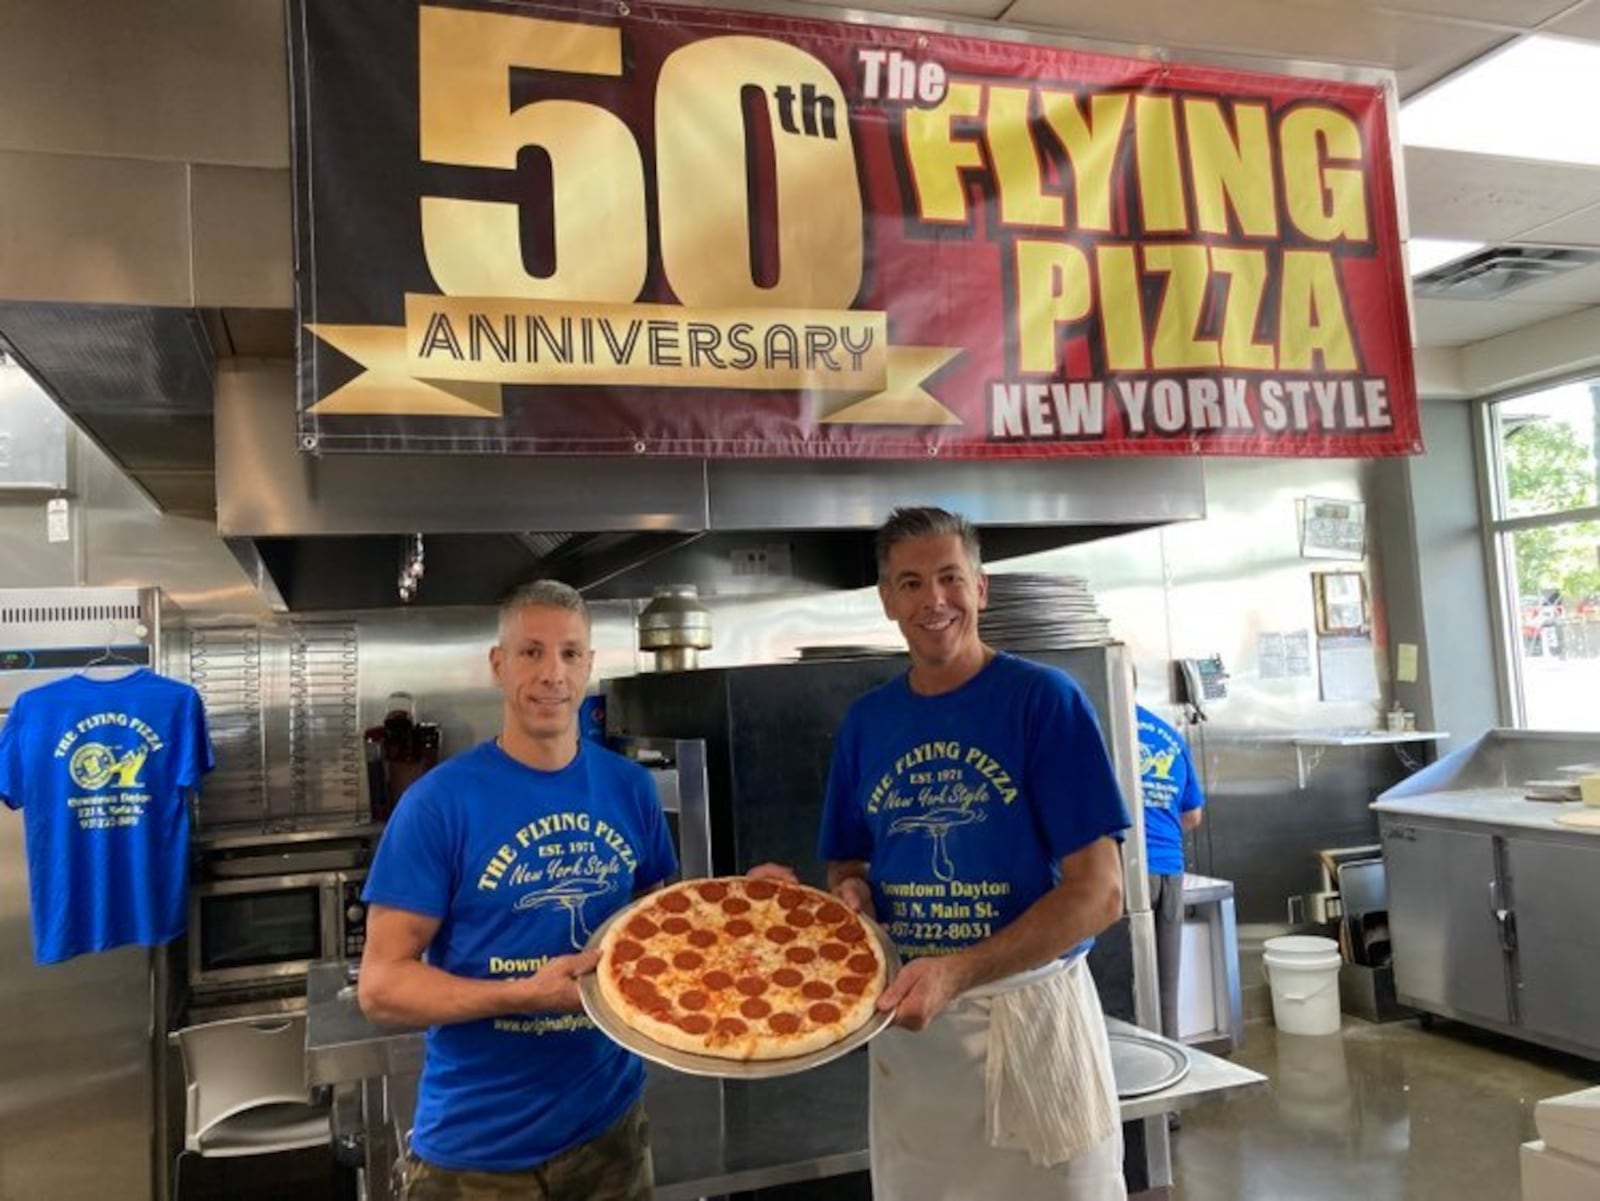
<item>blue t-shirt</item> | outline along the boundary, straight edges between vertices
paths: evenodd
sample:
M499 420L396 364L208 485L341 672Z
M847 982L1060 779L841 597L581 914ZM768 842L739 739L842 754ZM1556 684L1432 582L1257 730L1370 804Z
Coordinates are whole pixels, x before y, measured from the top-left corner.
M131 943L152 946L166 943L184 931L189 827L187 795L214 764L200 696L192 687L142 669L108 681L75 674L19 695L0 736L0 795L9 807L23 811L35 957L43 965Z
M607 916L676 872L675 855L653 782L644 768L585 740L573 762L557 772L540 771L515 761L490 740L438 766L409 788L381 838L365 891L365 900L441 920L427 954L427 963L457 976L485 979L532 975L547 958L579 951ZM643 1092L641 1061L609 1040L581 1012L507 1016L429 1028L411 1146L424 1161L455 1170L511 1171L528 1169L593 1138L615 1123Z
M1092 707L1080 688L1065 672L1001 653L963 686L938 696L918 696L903 675L862 696L850 709L835 740L819 845L823 860L868 860L875 910L904 957L947 954L983 940L1007 925L1060 881L1059 860L1106 836L1118 836L1130 823Z
M1172 875L1184 872L1183 832L1180 816L1202 807L1204 800L1186 742L1173 726L1141 705L1137 709L1141 787L1144 815L1147 869L1151 874Z

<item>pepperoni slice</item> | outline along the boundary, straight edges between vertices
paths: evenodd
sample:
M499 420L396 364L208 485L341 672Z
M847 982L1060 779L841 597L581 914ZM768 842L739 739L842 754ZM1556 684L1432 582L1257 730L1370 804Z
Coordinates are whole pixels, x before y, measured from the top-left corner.
M807 1016L814 1022L820 1025L824 1025L836 1022L841 1019L842 1013L838 1006L825 1001L818 1001L807 1009Z
M689 950L683 950L675 954L672 961L674 967L684 971L693 971L703 966L705 961L703 956L697 952Z
M818 950L821 957L832 962L841 963L847 959L851 953L849 947L842 943L830 942L822 945Z
M682 914L688 912L692 907L692 901L684 892L669 892L660 897L657 903L662 910L672 914Z
M848 908L836 901L828 901L821 906L817 912L818 919L825 924L834 925L845 921L850 915Z
M734 938L746 937L754 933L755 927L753 923L743 918L735 918L726 923L724 929L728 935Z
M808 909L797 909L787 913L787 921L789 925L801 929L813 926L817 920L816 916Z
M740 1004L740 1013L747 1018L757 1020L765 1017L772 1012L772 1006L766 1001L758 997L750 997Z
M850 956L845 965L850 972L871 977L877 970L877 959L869 952L860 952Z
M860 976L847 976L837 981L837 987L840 992L849 995L863 995L871 982L870 977Z
M801 965L809 964L817 958L816 950L807 946L796 945L786 948L785 957L791 963Z
M687 1033L698 1036L707 1034L712 1030L714 1024L712 1018L707 1015L699 1013L691 1013L681 1016L677 1021L677 1025Z
M772 975L772 982L780 987L793 988L800 986L805 980L804 974L792 967L785 967L776 970Z
M645 915L638 915L630 920L626 928L627 933L639 939L649 939L659 932L658 926Z
M794 941L798 936L795 930L786 925L777 925L766 929L765 934L766 939L774 943L781 945Z
M746 976L736 981L736 987L739 992L749 997L758 997L766 991L768 986L766 981L756 976Z
M661 927L663 932L677 936L683 935L690 931L692 927L688 920L679 916L673 916L662 920Z
M805 904L811 899L809 893L795 888L782 888L778 894L777 902L780 907L786 910L792 910Z
M639 958L645 954L645 948L641 943L627 939L619 939L613 948L612 955L614 962L625 963Z
M741 897L731 896L724 899L720 904L721 911L731 916L735 916L749 912L752 907L750 901Z
M744 891L751 899L758 900L770 899L779 892L780 886L775 882L768 880L745 880L744 885Z
M717 936L713 931L705 929L692 929L687 936L687 940L692 946L703 949L709 948L715 945L717 941Z
M855 943L864 941L867 936L865 928L858 922L851 922L840 926L835 932L835 937L846 943Z
M657 976L667 971L668 965L664 959L656 956L645 956L639 960L635 970L640 976L651 977Z
M642 1007L648 1008L663 1003L664 999L652 983L646 980L635 977L629 977L620 981L618 986L625 996Z
M696 1011L704 1009L709 1002L709 997L706 992L698 990L688 990L678 996L678 1005L686 1011Z
M719 1019L715 1024L715 1034L723 1038L734 1038L741 1037L748 1032L748 1025L739 1018L729 1016Z
M779 1012L770 1016L767 1021L769 1028L776 1033L782 1035L788 1035L796 1033L804 1022L799 1015L788 1012Z
M824 1000L832 996L834 992L832 985L825 981L819 980L810 980L803 984L801 990L803 996L811 1000Z
M700 882L693 887L696 893L707 902L714 903L720 902L728 895L729 889L727 884L720 881L712 881Z
M732 974L724 970L716 969L706 973L701 980L702 985L707 989L713 991L721 991L733 987L734 981Z

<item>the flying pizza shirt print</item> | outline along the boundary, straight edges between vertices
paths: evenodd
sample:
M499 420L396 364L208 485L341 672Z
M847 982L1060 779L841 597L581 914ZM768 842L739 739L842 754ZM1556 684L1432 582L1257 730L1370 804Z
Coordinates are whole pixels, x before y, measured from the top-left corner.
M143 669L108 681L73 675L20 695L0 736L0 794L10 807L23 810L35 955L44 965L130 943L152 946L170 941L184 930L189 824L187 797L214 764L201 700L194 688Z
M365 892L367 901L441 919L427 962L455 975L482 980L530 976L553 957L577 952L611 913L676 872L675 856L648 772L594 744L581 744L577 758L557 772L536 771L512 759L490 741L430 771L408 791L382 837ZM430 1029L412 1147L430 1163L482 1170L512 1170L539 1162L601 1132L633 1101L644 1080L639 1062L602 1035L582 1013L508 1015Z
M904 957L946 954L985 939L1013 921L1059 880L1059 860L1105 835L1118 835L1130 824L1090 705L1077 685L1063 672L1001 653L963 687L935 697L918 696L903 676L867 694L852 707L836 739L819 850L825 860L868 860L876 912Z

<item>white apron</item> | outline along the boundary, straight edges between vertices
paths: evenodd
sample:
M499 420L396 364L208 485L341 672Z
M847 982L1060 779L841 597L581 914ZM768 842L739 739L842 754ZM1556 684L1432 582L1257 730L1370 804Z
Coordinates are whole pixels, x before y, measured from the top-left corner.
M870 1147L874 1197L884 1201L1125 1201L1122 1136L1104 1021L1088 967L1081 958L1068 965L1052 964L964 994L922 1032L887 1029L871 1043Z

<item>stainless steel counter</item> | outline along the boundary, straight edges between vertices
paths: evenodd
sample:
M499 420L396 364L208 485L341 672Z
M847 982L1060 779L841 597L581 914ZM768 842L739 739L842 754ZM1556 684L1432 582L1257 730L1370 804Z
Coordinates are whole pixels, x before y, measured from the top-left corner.
M1595 832L1560 824L1554 820L1558 815L1582 811L1582 802L1552 802L1527 800L1524 787L1481 787L1399 797L1387 796L1371 805L1373 810L1380 813L1429 818L1519 830L1535 830L1580 841L1596 839Z
M1375 803L1385 860L1396 995L1400 1004L1578 1055L1600 1057L1593 997L1600 991L1600 927L1573 917L1600 912L1600 837L1594 831L1558 824L1556 817L1584 809L1580 804L1526 800L1525 780L1550 778L1566 765L1600 760L1600 739L1545 735L1511 738L1496 730L1459 758L1440 763L1432 779L1396 786Z
M1231 881L1198 875L1193 873L1185 873L1183 880L1183 899L1186 906L1233 898L1234 888Z
M658 1201L679 1201L862 1170L867 1167L867 1056L857 1052L811 1072L767 1081L738 1082L692 1077L651 1066L645 1098L651 1119ZM308 977L307 1074L309 1083L359 1087L388 1076L414 1076L421 1069L423 1040L420 1030L376 1027L361 1015L342 963L313 964ZM1191 1067L1186 1077L1167 1090L1121 1102L1123 1121L1132 1121L1190 1107L1266 1081L1262 1075L1188 1047ZM396 1148L391 1134L368 1132L369 1194L375 1200L391 1195L383 1189ZM389 1123L381 1095L368 1097L368 1120ZM1132 1030L1127 1024L1109 1018L1108 1028Z
M1233 882L1187 873L1183 876L1183 902L1186 907L1193 907L1207 925L1212 987L1212 1006L1215 1017L1214 1029L1188 1037L1188 1045L1199 1044L1214 1050L1238 1050L1243 1044L1242 995Z
M1136 1098L1125 1098L1120 1101L1121 1118L1126 1122L1183 1110L1266 1084L1268 1078L1260 1073L1192 1047L1185 1047L1191 1066L1187 1075L1171 1088ZM1168 1045L1177 1045L1151 1032L1114 1018L1107 1018L1108 1032L1114 1034L1119 1031L1136 1032L1143 1038L1156 1040Z

